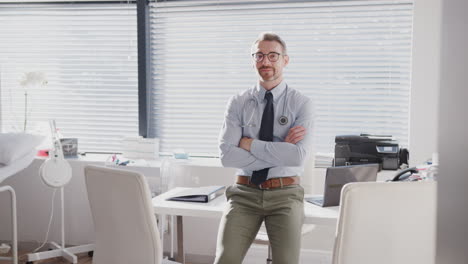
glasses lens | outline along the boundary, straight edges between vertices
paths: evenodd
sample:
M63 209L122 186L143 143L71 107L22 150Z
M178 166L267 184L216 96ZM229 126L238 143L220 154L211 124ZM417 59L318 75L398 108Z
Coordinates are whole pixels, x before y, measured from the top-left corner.
M255 61L259 62L263 60L264 55L261 53L254 53L256 54L252 54Z
M276 62L279 58L279 54L277 53L272 53L274 52L270 53L269 52L268 57L271 62Z

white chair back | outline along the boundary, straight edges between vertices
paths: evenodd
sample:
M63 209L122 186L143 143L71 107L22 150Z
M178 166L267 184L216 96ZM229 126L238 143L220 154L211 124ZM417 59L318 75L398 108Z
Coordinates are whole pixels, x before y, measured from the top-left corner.
M91 210L94 222L96 238L93 264L124 264L133 263L160 264L162 260L161 242L151 201L151 197L148 185L144 176L137 172L93 166L86 166L85 171L86 183Z
M366 182L364 183L353 183L345 185L342 191L340 206L341 204L333 257L333 264L435 264L436 199L436 182Z

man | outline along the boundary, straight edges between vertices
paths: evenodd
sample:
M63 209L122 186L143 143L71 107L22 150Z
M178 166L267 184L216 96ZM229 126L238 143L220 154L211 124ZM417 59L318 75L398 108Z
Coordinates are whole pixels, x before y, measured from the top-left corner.
M287 85L283 79L283 69L290 63L285 43L278 35L270 33L262 33L252 46L253 65L258 75L257 85L231 98L228 104L224 122L220 135L220 154L223 166L238 168L236 184L227 188L226 193L228 205L223 215L219 230L215 264L240 264L264 220L272 250L273 264L290 264L299 263L301 232L304 214L303 196L305 191L299 184L304 162L309 154L312 139L311 132L313 121L312 104L311 100Z

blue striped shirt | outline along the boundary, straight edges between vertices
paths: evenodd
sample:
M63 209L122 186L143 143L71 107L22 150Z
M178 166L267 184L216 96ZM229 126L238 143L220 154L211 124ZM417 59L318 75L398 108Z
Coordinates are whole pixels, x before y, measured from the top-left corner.
M264 98L266 90L259 84L230 98L225 114L224 122L219 137L219 148L221 161L224 167L238 168L237 175L251 176L253 171L265 168L270 168L268 178L295 176L300 176L304 169L304 163L311 151L313 127L313 103L310 99L296 90L289 87L284 81L272 89L274 110L274 121L273 142L262 141L258 139L262 116L266 102ZM290 128L301 125L307 130L304 139L295 144L284 142ZM249 137L253 139L250 152L238 147L241 137ZM289 119L287 124L281 125L278 120L284 114Z

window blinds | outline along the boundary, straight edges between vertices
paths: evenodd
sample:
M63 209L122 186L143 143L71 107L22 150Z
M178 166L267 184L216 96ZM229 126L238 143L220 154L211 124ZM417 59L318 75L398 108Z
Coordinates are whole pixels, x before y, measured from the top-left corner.
M217 154L217 137L221 127L226 104L230 96L254 85L256 80L250 56L250 46L261 31L272 31L285 38L291 62L285 70L285 79L290 86L299 90L313 99L315 103L316 118L314 136L315 152L333 152L335 135L366 133L394 135L404 147L408 145L410 81L411 77L411 58L413 1L197 1L190 1L159 1L150 3L151 40L153 77L151 117L151 133L160 138L161 151L171 151L176 148L182 148L191 153L208 153Z
M79 137L79 151L108 151L115 152L121 150L121 139L126 136L138 136L137 37L136 7L134 3L104 3L80 4L68 3L66 4L0 4L0 81L2 131L23 131L25 105L24 91L19 82L25 72L42 72L47 76L48 84L42 87L31 87L28 91L28 121L27 130L49 130L47 120L54 119L64 137Z

